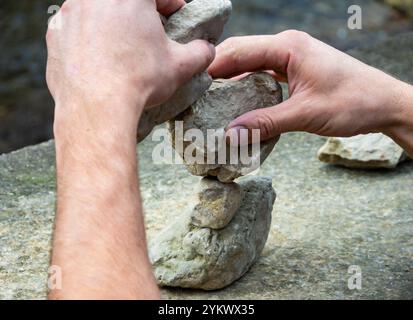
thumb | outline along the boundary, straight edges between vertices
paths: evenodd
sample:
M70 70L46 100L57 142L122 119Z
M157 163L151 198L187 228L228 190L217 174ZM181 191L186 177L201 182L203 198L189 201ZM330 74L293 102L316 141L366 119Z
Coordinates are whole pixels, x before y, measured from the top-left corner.
M201 40L196 40L186 44L182 45L180 44L176 46L176 50L174 55L177 68L175 74L176 80L178 87L188 82L192 77L205 71L215 58L215 46L207 41Z
M285 132L298 131L304 130L305 124L305 109L302 108L298 99L291 98L278 105L272 107L254 110L239 117L229 124L226 130L227 141L240 141L241 136L240 135L241 130L248 129L250 140L251 138L251 130L256 129L260 130L260 136L261 142L278 136ZM236 136L238 139L231 139Z

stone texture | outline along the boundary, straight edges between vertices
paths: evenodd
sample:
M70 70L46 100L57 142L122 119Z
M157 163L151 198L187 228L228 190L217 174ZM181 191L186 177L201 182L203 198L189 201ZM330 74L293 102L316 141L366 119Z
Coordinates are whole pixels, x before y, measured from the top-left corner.
M187 4L175 14L170 17L165 25L165 29L170 39L184 44L196 39L201 39L206 40L214 44L216 44L221 36L225 25L228 20L232 10L232 5L230 0L195 0Z
M393 169L401 162L407 159L407 155L402 148L395 143L392 139L380 133L373 133L375 134L360 135L348 138L329 138L324 146L319 150L318 154L319 160L328 163L340 165L351 168L371 169L382 168Z
M203 39L211 42L216 43L221 35L224 27L231 13L232 7L231 2L227 0L196 0L184 6L184 7L170 17L164 27L169 38L180 43L184 44L197 39ZM203 74L195 76L192 80L182 87L165 103L147 110L142 115L138 129L138 142L142 141L152 130L155 126L173 118L190 106L194 102L201 97L204 92L211 86L212 79L205 71Z
M184 133L191 129L200 129L204 134L204 141L207 141L207 129L222 130L222 139L224 136L224 129L231 121L239 116L255 109L268 107L276 105L282 102L282 91L280 85L268 73L254 73L239 81L227 80L215 81L209 90L189 108L173 120L169 122L169 129L171 133L173 146L179 145L183 145L182 150L177 150L183 158L184 151L191 147L200 151L204 158L194 163L185 163L190 173L200 176L216 176L221 182L229 182L250 172L251 163L246 163L230 164L230 148L227 148L226 164L220 164L218 160L218 152L215 152L215 164L207 164L207 155L210 151L204 146L200 148L195 143L183 141L183 135L176 134L176 130L175 121L183 121L183 131ZM250 154L252 160L258 158L262 164L273 149L278 139L275 138L261 143L259 154ZM224 141L222 140L220 145L225 145Z
M339 167L321 165L314 155L324 139L316 136L300 133L282 135L277 147L283 152L273 152L261 168L260 175L271 176L278 195L268 240L261 256L247 274L230 286L222 290L212 292L163 289L162 294L165 299L361 299L413 299L413 268L412 264L413 248L413 200L410 193L413 188L413 162L406 162L396 170L381 172L372 171L344 170ZM0 157L0 299L46 299L46 282L54 214L55 185L54 174L54 143L47 143ZM152 150L157 143L147 139L139 147L140 181L148 239L151 244L161 230L170 224L176 213L183 213L200 179L189 174L184 166L164 164L153 165ZM349 265L360 265L363 273L363 289L350 291L347 287Z
M271 223L271 214L275 197L275 193L272 187L271 178L254 177L241 181L239 184L245 195L241 205L235 216L228 226L223 229L217 230L197 227L191 224L191 219L185 214L180 217L166 229L159 234L150 247L150 256L154 266L155 275L159 285L210 290L220 289L229 285L244 275L258 258L266 242Z
M192 224L199 227L205 227L213 229L221 229L227 226L234 216L241 204L244 193L237 183L222 183L215 179L207 177L201 180L199 188L198 198L198 202L195 206L190 215Z

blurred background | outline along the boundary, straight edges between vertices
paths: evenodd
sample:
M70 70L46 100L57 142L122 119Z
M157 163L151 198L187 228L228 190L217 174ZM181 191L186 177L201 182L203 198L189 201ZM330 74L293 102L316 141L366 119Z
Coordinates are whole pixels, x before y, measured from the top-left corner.
M44 37L49 17L48 6L61 4L64 0L0 0L0 154L44 141L52 139L53 102L48 92L44 78L46 57ZM262 34L273 34L291 28L302 30L344 51L359 46L368 46L378 41L413 29L413 0L323 0L319 1L305 0L233 0L234 11L223 38L233 35ZM351 30L347 29L348 7L354 4L361 6L363 13L363 30Z

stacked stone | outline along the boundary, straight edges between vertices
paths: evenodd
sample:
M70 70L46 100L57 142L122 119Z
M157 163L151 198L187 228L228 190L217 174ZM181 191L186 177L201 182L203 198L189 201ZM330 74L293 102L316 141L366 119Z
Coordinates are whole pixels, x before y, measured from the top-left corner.
M237 183L233 180L248 173L253 163L231 164L229 156L224 163L218 163L218 149L215 153L216 164L205 164L208 160L186 164L188 170L191 174L204 177L200 183L196 201L150 244L150 256L154 267L155 275L159 285L210 290L219 289L229 285L244 275L261 254L269 233L273 206L276 196L272 186L272 178L258 177L246 178ZM183 141L183 137L175 134L175 121L182 121L184 133L192 129L198 129L203 133L206 141L208 128L224 132L224 128L235 118L254 109L273 106L282 102L282 91L280 86L268 73L254 73L239 81L229 80L212 81L207 72L195 78L175 94L168 102L161 106L146 112L139 128L139 139L143 139L156 125L170 119L169 128L172 138L172 146L183 145L183 149L176 149L185 160L183 151L190 147L203 149L201 154L208 155L208 146L198 146L193 142ZM193 0L172 16L165 23L166 32L171 39L183 43L198 39L208 40L215 44L219 38L231 12L231 2L227 0ZM254 154L249 154L249 160L259 159L259 165L265 160L275 146L277 139L272 139L261 144Z
M213 290L220 289L229 285L244 275L259 257L264 247L269 233L271 222L271 214L275 197L271 179L263 177L245 178L238 183L223 184L212 178L202 178L198 195L199 203L195 204L192 209L177 218L175 222L162 231L150 246L150 255L158 285L167 286Z

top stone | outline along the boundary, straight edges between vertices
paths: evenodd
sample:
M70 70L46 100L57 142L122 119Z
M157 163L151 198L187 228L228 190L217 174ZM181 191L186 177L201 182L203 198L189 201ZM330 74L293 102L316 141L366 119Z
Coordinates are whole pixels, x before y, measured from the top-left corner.
M221 36L223 30L232 10L232 5L230 1L226 0L195 0L184 6L170 17L164 25L165 31L168 37L177 42L184 44L199 39L207 40L215 44ZM163 123L173 118L182 112L202 96L205 91L210 87L212 80L208 73L204 73L197 75L190 81L179 89L175 93L168 101L161 105L145 110L141 118L138 128L138 143L146 138L155 126Z
M206 40L214 44L217 43L223 31L223 29L232 11L232 3L228 0L194 0L183 7L176 13L170 17L165 26L166 33L170 39L184 44L197 39Z

